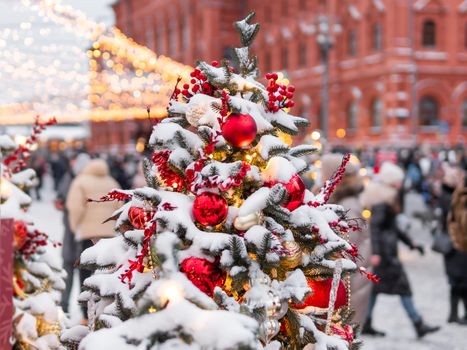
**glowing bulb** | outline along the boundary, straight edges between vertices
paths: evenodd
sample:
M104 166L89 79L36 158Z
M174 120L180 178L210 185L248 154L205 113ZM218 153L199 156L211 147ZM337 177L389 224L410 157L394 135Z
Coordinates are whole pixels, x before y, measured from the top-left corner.
M314 164L316 168L321 168L321 160L316 160Z
M311 134L311 138L315 141L319 140L321 137L321 135L319 131L313 131Z
M337 129L336 132L336 136L339 138L344 138L346 136L346 132L345 129L339 128L341 129Z
M150 313L154 313L158 310L154 307L152 306L148 308L148 312Z
M167 281L162 287L161 285L161 290L160 297L161 305L163 305L169 302L173 303L177 303L183 299L183 290L181 286L175 282L173 281Z
M360 169L359 170L359 174L362 176L367 176L368 172L366 168L362 168Z
M362 212L362 216L363 218L368 220L369 219L371 218L371 211L367 209L364 209Z

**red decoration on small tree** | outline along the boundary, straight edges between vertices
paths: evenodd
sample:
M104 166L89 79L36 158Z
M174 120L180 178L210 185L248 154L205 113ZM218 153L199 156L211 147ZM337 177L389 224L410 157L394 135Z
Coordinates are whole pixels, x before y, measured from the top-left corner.
M249 146L256 136L257 132L257 128L256 123L254 119L251 115L247 114L241 114L231 113L226 119L223 123L221 128L223 136L228 143L235 147L243 148Z
M323 280L317 280L309 278L307 280L308 285L313 291L307 296L302 304L295 304L292 306L296 309L303 309L307 307L327 308L329 305L330 296L332 285L332 278L327 279ZM346 289L344 284L341 280L338 287L336 298L334 306L336 310L337 309L347 304L347 294Z
M221 286L225 283L226 275L219 266L219 261L211 262L205 259L193 257L189 257L180 263L180 269L194 285L206 294L212 298L215 286Z
M56 118L51 118L45 122L40 122L39 117L40 116L36 116L33 128L33 134L28 137L23 145L20 145L14 152L4 159L4 164L14 173L19 171L26 166L26 162L31 156L29 148L32 145L37 142L38 137L46 127L56 124L57 122Z
M15 220L14 225L13 246L15 250L21 250L24 246L28 239L28 232L26 224L22 221L16 221Z
M155 213L155 211L151 210L147 210L143 208L139 207L130 207L128 211L128 219L133 226L137 229L141 229L145 228L146 224L152 219Z
M306 186L298 174L292 176L292 177L288 183L280 183L286 188L288 195L288 201L281 205L284 207L291 211L292 211L299 207L303 202ZM268 187L272 187L281 182L275 181L271 181L264 184Z
M228 206L227 202L221 195L211 192L203 192L195 198L193 205L192 212L195 219L198 223L204 226L215 226L222 223L226 219L228 212Z

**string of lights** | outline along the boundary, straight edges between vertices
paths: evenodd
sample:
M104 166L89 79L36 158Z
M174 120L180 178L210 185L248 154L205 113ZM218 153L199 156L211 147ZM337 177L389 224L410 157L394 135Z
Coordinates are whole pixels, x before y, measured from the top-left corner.
M86 120L119 120L129 118L146 117L146 107L150 105L153 118L165 115L165 106L178 76L187 77L192 68L174 61L167 57L157 55L149 49L136 43L114 27L109 28L86 17L84 13L69 6L62 5L60 0L21 0L23 14L28 20L20 23L15 27L1 28L0 34L0 72L1 81L6 84L5 93L0 99L0 123L7 124L30 123L32 115L41 114L45 116L55 115L60 122L74 122ZM53 25L64 29L77 39L59 41L53 34ZM34 35L49 38L49 43L39 44L40 40L35 40Z

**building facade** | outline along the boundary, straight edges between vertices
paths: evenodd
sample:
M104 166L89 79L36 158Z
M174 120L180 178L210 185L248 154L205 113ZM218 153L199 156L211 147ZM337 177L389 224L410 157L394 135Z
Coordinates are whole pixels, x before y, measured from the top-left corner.
M241 0L233 1L211 0L120 0L115 3L116 24L125 33L139 43L147 46L160 55L166 55L183 63L193 65L197 59L209 61L223 57L231 57L230 47L238 45L238 36L232 23L254 10L262 29L254 45L254 51L258 56L262 74L271 71L283 71L297 89L293 113L307 117L311 121L311 129L327 129L327 137L331 143L359 146L374 145L408 145L427 141L434 144L455 144L467 141L467 0L273 0Z

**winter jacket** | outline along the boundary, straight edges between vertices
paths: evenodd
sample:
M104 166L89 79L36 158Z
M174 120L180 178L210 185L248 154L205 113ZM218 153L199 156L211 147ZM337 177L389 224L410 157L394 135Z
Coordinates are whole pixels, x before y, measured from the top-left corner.
M454 287L467 289L467 253L459 251L453 248L450 252L445 255L444 254L445 268L450 284ZM454 188L448 186L443 183L440 199L440 204L443 216L442 218L443 222L443 227L445 234L448 234L447 216L450 210L452 196L454 192Z
M118 202L105 202L101 203L87 202L88 199L98 199L113 189L118 188L118 184L109 174L109 168L104 160L96 159L89 162L79 175L72 181L66 202L66 207L69 212L70 227L79 240L101 238L114 236L114 222L102 223L107 219L112 216L113 212L119 208Z
M370 229L372 253L381 257L381 261L380 265L374 268L374 271L381 280L378 284L374 285L374 292L386 294L411 295L411 291L408 279L398 255L398 241L400 240L411 248L415 247L410 238L397 227L396 221L397 213L394 208L398 197L398 191L391 187L380 183L370 183L367 187L362 195L362 202L367 208L371 208Z

